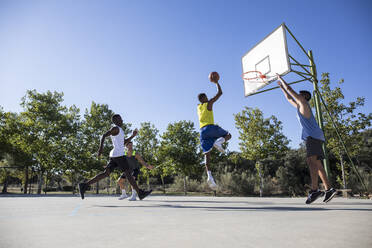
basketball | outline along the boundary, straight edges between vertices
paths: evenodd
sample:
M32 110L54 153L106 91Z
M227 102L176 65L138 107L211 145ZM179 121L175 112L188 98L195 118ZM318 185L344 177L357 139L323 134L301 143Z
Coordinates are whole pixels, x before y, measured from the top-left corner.
M219 74L216 72L211 72L209 75L209 80L212 82L218 82L220 78Z

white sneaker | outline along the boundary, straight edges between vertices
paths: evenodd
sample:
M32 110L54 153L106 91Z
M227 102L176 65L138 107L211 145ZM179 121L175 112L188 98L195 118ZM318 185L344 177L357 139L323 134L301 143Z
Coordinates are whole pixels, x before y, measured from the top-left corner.
M128 201L136 201L137 195L136 191L134 189L130 198L128 198Z
M122 194L118 199L118 200L122 200L127 198L129 197L125 194Z
M217 186L213 178L214 177L208 177L207 182L210 188L214 190L218 189L217 188Z
M214 146L216 149L222 153L226 152L225 151L222 146L222 145L225 141L226 140L222 137L219 138L215 141Z

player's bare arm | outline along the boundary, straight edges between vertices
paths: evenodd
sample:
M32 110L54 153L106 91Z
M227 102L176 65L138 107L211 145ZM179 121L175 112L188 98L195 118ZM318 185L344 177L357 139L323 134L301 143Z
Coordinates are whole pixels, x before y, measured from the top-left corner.
M282 79L280 75L278 75L278 79L281 84L280 84L282 89L291 97L296 104L296 105L290 103L294 106L299 109L300 113L307 118L309 118L311 115L311 111L309 106L305 98L301 96L296 92Z
M278 80L278 84L280 87L287 100L290 104L296 108L298 108L297 102L293 99L289 93L285 90L281 82L279 81Z
M134 137L138 134L138 129L135 129L130 137L126 139L124 139L124 145L125 145L130 142L131 142Z
M135 158L145 167L149 169L153 169L154 168L153 166L146 163L141 156L137 153L136 152L135 157Z
M100 146L98 152L98 157L100 157L100 155L101 155L103 151L104 143L105 138L111 136L111 135L116 136L119 132L119 128L117 127L112 127L112 128L101 136L100 142Z
M220 97L223 94L222 89L218 81L219 81L219 76L217 72L212 72L209 77L210 81L216 84L217 88L217 94L212 98L208 101L208 104L207 108L210 112L212 110L214 102L216 102Z
M281 83L281 85L284 89L292 98L297 104L300 104L301 101L303 101L303 98L300 97L298 93L293 90L281 77L281 76L277 74L279 82Z

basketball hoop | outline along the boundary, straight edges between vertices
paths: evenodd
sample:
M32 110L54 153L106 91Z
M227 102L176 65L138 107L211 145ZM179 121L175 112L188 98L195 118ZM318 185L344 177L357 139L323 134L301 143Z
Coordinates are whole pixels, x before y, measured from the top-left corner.
M244 80L248 82L255 83L262 83L267 84L267 79L266 75L263 74L259 71L248 71L242 74L243 81Z

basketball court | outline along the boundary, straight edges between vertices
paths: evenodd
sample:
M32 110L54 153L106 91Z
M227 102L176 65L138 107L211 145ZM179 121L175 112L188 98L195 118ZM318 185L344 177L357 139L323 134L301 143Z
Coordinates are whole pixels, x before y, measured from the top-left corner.
M142 201L130 202L126 200L119 201L117 196L100 196L86 195L86 200L81 200L79 196L65 195L66 196L0 196L0 248L49 248L120 247L153 248L162 247L193 248L197 247L208 248L263 247L308 248L319 247L336 248L349 247L368 248L372 247L372 200L336 198L326 205L320 199L311 205L305 205L305 198L210 197L166 196L153 195ZM242 58L242 78L245 96L248 97L277 88L272 83L276 81L278 74L284 76L291 73L301 78L291 84L307 81L314 83L314 89L317 121L322 128L322 117L320 111L321 97L318 93L316 69L311 50L305 51L299 42L293 37L305 54L309 64L297 61L288 50L286 33L293 34L282 24L250 50ZM326 172L328 163L325 158Z
M266 198L244 197L194 197L172 196L151 196L142 201L130 202L126 200L119 201L116 197L87 195L85 200L71 196L21 197L0 197L0 247L15 248L34 248L51 247L55 248L92 247L208 247L325 247L334 248L349 247L372 247L372 200L336 198L327 205L319 200L311 205L304 205L305 198Z

